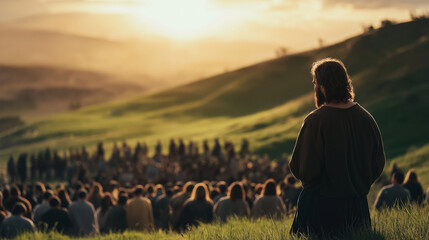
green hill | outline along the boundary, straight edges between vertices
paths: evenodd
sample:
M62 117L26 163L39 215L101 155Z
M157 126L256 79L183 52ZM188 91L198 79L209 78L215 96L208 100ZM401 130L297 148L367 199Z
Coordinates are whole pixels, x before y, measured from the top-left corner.
M238 144L243 136L250 140L253 151L257 153L269 153L273 158L285 152L290 153L303 119L314 107L312 93L313 89L310 71L311 63L320 58L333 57L343 60L348 68L356 90L356 100L371 112L378 122L384 138L386 153L389 159L402 156L411 150L424 146L428 141L429 128L427 123L429 99L429 60L429 19L388 26L351 38L331 46L275 59L179 87L129 100L93 106L76 111L48 118L22 127L14 132L1 136L0 143L0 158L3 162L11 154L16 154L21 151L32 151L50 146L59 150L84 145L93 146L102 139L109 148L109 143L126 139L130 144L144 140L152 147L158 138L166 144L171 137L181 137L198 141L218 137L231 140Z

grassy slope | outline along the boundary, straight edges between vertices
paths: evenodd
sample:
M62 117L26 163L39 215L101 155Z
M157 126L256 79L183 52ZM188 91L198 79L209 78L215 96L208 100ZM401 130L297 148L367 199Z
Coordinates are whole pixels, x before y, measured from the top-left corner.
M257 239L298 239L288 234L292 223L292 218L287 218L283 220L276 220L262 219L254 221L246 219L232 219L226 224L217 223L211 224L204 224L183 234L158 232L150 234L146 233L127 232L123 234L109 234L102 237L89 237L81 239L180 239L205 239L209 240L214 239L246 239L250 240ZM429 239L429 218L427 218L429 211L428 207L422 209L413 207L408 210L404 210L384 211L380 213L374 213L372 217L372 230L349 234L345 234L337 239L366 239L370 240L381 239L401 240L404 239ZM27 234L21 236L17 239L72 239L52 232L52 234Z
M268 152L272 156L278 156L284 152L290 153L301 123L306 114L313 109L311 76L309 70L313 61L327 56L341 58L349 68L356 90L358 102L369 110L377 120L384 137L386 154L390 159L405 154L410 147L419 147L429 142L427 135L429 131L426 121L428 114L429 97L426 93L429 89L429 63L427 59L429 52L429 20L424 20L395 25L364 34L325 48L284 57L213 77L176 88L131 100L94 106L77 111L52 117L24 127L0 139L0 160L4 163L9 154L16 154L21 151L33 151L49 146L60 149L84 145L93 146L100 140L108 143L125 139L132 144L143 139L151 146L159 139L166 144L170 137L181 137L198 141L207 138L221 137L239 143L241 138L246 137L250 140L254 151L258 153Z

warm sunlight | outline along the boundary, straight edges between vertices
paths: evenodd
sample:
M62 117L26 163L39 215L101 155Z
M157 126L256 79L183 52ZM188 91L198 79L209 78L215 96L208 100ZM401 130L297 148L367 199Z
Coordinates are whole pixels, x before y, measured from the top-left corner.
M219 24L222 20L222 12L207 0L188 0L180 1L158 0L149 0L139 5L138 9L136 9L136 14L142 22L153 27L156 31L175 39L190 39L200 37L208 33L213 32L213 29L219 26Z

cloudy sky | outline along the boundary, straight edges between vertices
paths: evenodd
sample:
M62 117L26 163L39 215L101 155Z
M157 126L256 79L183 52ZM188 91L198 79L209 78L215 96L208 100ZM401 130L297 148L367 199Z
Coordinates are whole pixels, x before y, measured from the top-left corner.
M170 38L182 41L213 37L225 40L263 42L287 47L293 50L301 50L312 47L317 47L319 37L329 44L362 32L362 26L372 24L376 25L383 19L387 18L399 21L409 20L410 11L423 12L429 10L429 0L281 0L0 0L0 22L10 21L20 18L38 14L72 12L117 13L130 15L145 28L149 27L152 31Z

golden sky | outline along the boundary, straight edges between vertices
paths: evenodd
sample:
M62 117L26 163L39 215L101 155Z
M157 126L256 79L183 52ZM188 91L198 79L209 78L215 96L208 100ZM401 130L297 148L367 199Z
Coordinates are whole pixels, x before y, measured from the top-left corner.
M413 0L409 1L401 0L291 0L0 0L0 21L7 21L17 18L46 13L73 12L123 13L133 17L138 25L144 26L145 33L149 30L156 34L163 35L178 41L184 41L210 37L232 41L245 40L283 45L293 50L300 50L317 46L317 41L319 37L324 39L326 43L331 43L361 32L363 25L378 23L381 19L388 18L402 21L408 19L410 11L423 11L429 8L429 0Z

